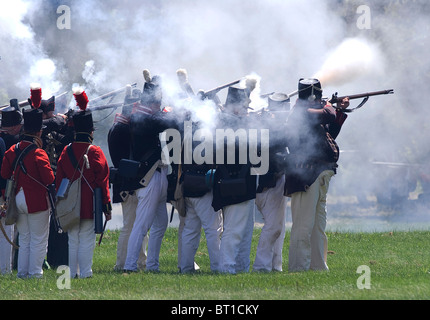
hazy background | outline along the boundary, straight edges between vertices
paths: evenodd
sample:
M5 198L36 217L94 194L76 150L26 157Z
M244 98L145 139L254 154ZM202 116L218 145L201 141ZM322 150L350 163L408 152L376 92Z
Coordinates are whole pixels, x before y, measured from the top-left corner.
M331 209L342 218L358 217L359 222L367 221L371 218L396 219L402 223L428 217L428 213L416 216L419 209L408 201L393 215L394 202L399 198L396 193L414 201L423 190L419 174L425 172L429 158L429 128L428 101L430 74L430 61L428 54L430 47L430 1L402 1L374 0L370 1L326 0L216 0L171 0L113 1L0 0L0 105L8 104L10 99L26 100L30 94L30 82L42 83L43 99L69 90L67 105L73 108L72 85L84 86L90 99L131 83L141 89L144 81L141 70L149 69L152 75L162 75L167 92L177 88L176 70L184 67L188 72L188 79L194 90L207 90L252 74L260 78L260 93L277 92L290 93L297 89L298 78L318 75L323 83L325 97L337 92L342 95L394 88L394 95L371 98L363 108L350 114L337 140L342 150L339 173L332 181L329 199L329 222ZM112 124L114 113L100 112L93 117L98 121L95 143L103 147L109 159L105 136ZM70 7L70 29L59 29L56 22L64 13L56 11L61 4ZM360 28L364 12L357 13L357 8L364 5L370 10L369 29ZM396 162L396 165L374 164L376 162ZM219 96L224 103L225 89Z

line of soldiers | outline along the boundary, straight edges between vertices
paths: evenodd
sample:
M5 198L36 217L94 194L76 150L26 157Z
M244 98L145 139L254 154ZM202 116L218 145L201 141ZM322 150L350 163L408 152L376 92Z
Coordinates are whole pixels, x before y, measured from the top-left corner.
M289 258L289 272L313 269L326 270L327 240L324 233L326 220L325 201L330 179L336 171L339 149L335 140L346 117L342 110L349 105L347 98L335 107L322 100L322 88L318 79L299 79L297 103L290 109L290 96L283 94L273 94L268 97L268 108L260 112L249 112L251 89L233 85L229 86L225 104L220 105L214 125L210 130L221 128L241 129L266 128L270 130L269 171L261 176L251 174L252 164L249 158L243 163L239 161L240 141L234 143L235 160L232 164L226 157L231 146L225 140L223 145L214 145L212 162L168 165L162 161L161 133L170 128L180 129L191 114L173 106L172 111L162 106L162 85L160 77L144 72L145 82L142 91L137 90L126 96L121 114L117 114L108 135L108 145L113 167L109 168L113 203L121 203L124 224L118 240L116 270L134 272L143 269L158 272L161 243L168 224L167 202L172 202L180 215L178 247L178 269L185 273L199 269L194 259L199 243L202 227L205 232L212 271L226 273L248 272L251 265L250 256L255 206L263 214L264 222L253 266L254 271L282 271L282 252L285 234L286 197L291 197L292 225ZM48 155L52 155L51 166L55 168L58 155L64 153L64 147L76 139L74 128L68 127L64 117L57 115L58 127L45 134L44 139L55 143L43 145ZM53 254L51 265L69 264L67 252L68 241L56 232L50 232L47 260ZM8 130L8 114L8 110L2 110L2 129L15 139L5 135L5 150L18 141L19 131ZM89 126L78 142L92 144L92 117ZM108 189L104 198L105 214L110 214ZM11 114L18 118L16 101L11 101ZM192 134L204 126L203 122L193 122ZM216 155L222 152L225 156L222 164L216 163ZM188 85L185 92L195 101L192 89ZM86 277L92 274L90 261L87 271ZM53 107L52 99L43 103ZM179 190L182 195L180 199L176 197ZM82 113L92 114L84 109Z
M49 161L54 174L55 173L58 157L64 146L73 141L73 130L67 125L66 116L59 114L55 114L55 97L53 96L46 100L40 100L38 107L38 112L43 128L40 140L43 148L49 157ZM5 152L23 139L25 129L23 115L19 107L17 99L10 99L10 105L6 108L2 109L1 114L0 141L0 164L2 164ZM64 264L68 265L67 254L67 233L57 233L54 219L52 219L49 228L49 248L47 257L47 261L54 266ZM15 229L15 225L5 225L5 219L0 219L6 235L0 235L0 252L1 273L9 273L13 264L16 265L18 256L11 246L6 240L6 236L11 240L18 242L18 233ZM3 196L6 186L6 179L0 177L0 187ZM31 98L29 98L30 111L33 110ZM27 127L29 124L33 120L27 120ZM15 257L14 262L11 261L13 256ZM35 88L34 92L39 91ZM38 122L39 119L33 121Z
M92 145L94 128L91 111L86 109L88 99L84 91L73 93L80 110L71 112L67 115L54 115L55 105L55 97L42 101L41 86L33 84L30 91L32 96L28 100L30 108L20 111L16 99L11 99L9 107L2 109L1 135L0 141L4 143L4 153L1 158L2 195L6 201L3 207L2 215L10 207L16 204L17 220L6 223L5 219L1 219L2 234L0 245L1 273L10 273L12 268L12 257L14 253L18 278L39 278L43 276L43 268L45 264L52 266L69 265L72 277L92 277L92 260L95 244L95 234L93 214L93 189L101 188L101 202L107 221L111 213L109 186L109 166L101 148ZM64 177L72 181L77 178L77 171L86 183L82 183L80 219L79 223L63 233L55 212L55 193ZM5 180L15 181L10 200L7 196ZM20 244L16 254L12 249L13 239ZM77 160L76 167L72 160L72 154Z
M256 205L264 217L264 222L253 267L255 271L282 271L282 255L285 233L286 196L291 197L293 222L290 248L289 271L327 269L326 259L327 247L325 235L325 201L330 178L336 171L339 149L334 140L347 116L340 110L350 105L347 98L335 108L329 103L322 104L322 88L318 79L300 79L298 87L298 100L290 112L290 101L288 95L276 93L268 96L268 108L258 113L249 112L251 89L233 85L228 86L227 98L209 129L203 121L191 121L192 128L182 130L182 141L192 141L193 154L199 146L197 141L183 136L187 132L193 136L200 128L214 132L217 128L243 129L270 128L269 171L261 176L251 174L252 164L248 158L244 164L239 158L240 143L237 139L234 144L235 158L233 164L226 157L231 146L225 140L222 145L213 144L213 150L205 149L200 151L211 153L202 157L211 161L187 163L181 151L182 162L167 166L162 160L162 148L159 135L168 128L181 129L180 125L192 118L192 110L177 112L173 105L171 113L162 107L161 79L157 76L151 77L147 71L145 84L142 91L126 98L122 114L117 114L108 136L109 148L114 167L110 169L113 186L113 202L122 204L124 226L119 237L117 258L115 269L127 272L135 272L142 269L158 271L161 242L168 224L166 202L171 202L178 211L180 220L178 239L178 268L182 273L194 272L200 267L193 261L199 245L202 228L206 236L211 272L234 273L249 271L251 243L254 224L254 210ZM183 91L195 102L203 97L195 94L187 82ZM223 153L223 163L217 163L215 155Z

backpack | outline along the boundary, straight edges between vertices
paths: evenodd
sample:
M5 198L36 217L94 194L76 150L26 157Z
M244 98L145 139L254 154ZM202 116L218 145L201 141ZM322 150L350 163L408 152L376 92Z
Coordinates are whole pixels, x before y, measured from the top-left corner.
M56 214L60 224L62 230L66 232L73 227L80 223L81 195L81 182L83 175L83 169L81 170L79 166L78 162L73 152L70 143L66 148L70 160L76 171L77 169L80 173L80 176L72 182L68 181L67 190L62 197L57 197L56 208ZM87 155L91 144L86 151L85 155Z

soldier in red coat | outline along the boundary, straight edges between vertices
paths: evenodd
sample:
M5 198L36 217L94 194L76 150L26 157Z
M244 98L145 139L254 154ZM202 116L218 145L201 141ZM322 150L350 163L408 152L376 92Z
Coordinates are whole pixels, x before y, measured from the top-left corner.
M63 151L57 163L56 182L57 191L63 178L67 178L71 181L77 180L83 171L81 186L81 211L80 215L81 219L80 224L68 230L69 258L70 276L74 277L78 276L84 278L92 276L92 261L96 239L96 234L94 228L93 196L95 188L101 188L102 192L102 197L103 211L107 220L111 220L111 207L109 187L109 168L107 160L102 150L99 146L92 145L94 128L91 111L86 109L88 99L84 90L74 90L74 95L80 110L73 115L73 123L75 131L75 140L67 147ZM70 147L78 163L78 171L74 167L67 151Z
M47 186L53 183L55 178L46 153L42 148L42 143L40 138L42 130L42 111L37 108L41 105L33 100L34 105L34 109L25 110L23 113L24 123L24 133L21 141L11 147L6 151L1 168L1 175L4 179L8 179L13 176L16 182L16 187L15 191L16 197L16 205L19 213L19 217L16 225L19 233L18 271L17 276L21 278L34 277L38 278L42 277L43 273L42 265L46 254L48 241L50 208L47 198ZM14 170L14 162L18 154L21 154L22 161L17 162L16 170Z

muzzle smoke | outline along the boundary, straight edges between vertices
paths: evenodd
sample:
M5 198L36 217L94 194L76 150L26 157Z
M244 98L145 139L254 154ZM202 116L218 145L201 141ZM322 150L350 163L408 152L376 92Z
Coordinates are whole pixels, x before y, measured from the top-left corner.
M333 50L329 52L321 68L313 77L320 80L323 87L344 85L350 83L352 83L358 79L368 77L377 77L383 75L385 63L383 56L378 47L374 44L364 39L356 38L347 38Z

